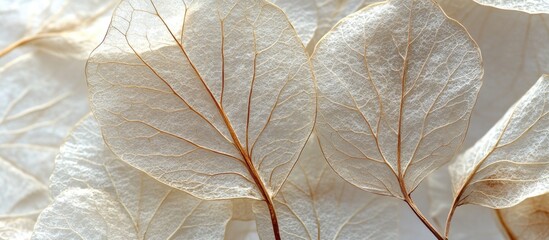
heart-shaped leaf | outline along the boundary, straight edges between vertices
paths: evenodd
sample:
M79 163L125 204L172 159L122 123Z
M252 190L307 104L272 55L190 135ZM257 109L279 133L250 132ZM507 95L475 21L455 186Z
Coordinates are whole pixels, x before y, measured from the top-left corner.
M372 5L344 19L318 44L312 59L318 84L319 114L317 128L321 146L328 161L337 173L353 184L365 190L405 199L427 175L451 159L459 148L465 136L470 114L481 84L482 69L480 53L477 46L462 26L447 17L434 1L394 0Z

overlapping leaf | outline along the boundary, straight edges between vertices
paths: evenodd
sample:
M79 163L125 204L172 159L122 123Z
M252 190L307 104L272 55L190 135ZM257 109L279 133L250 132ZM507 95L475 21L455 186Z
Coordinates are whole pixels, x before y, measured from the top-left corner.
M275 198L275 203L279 217L283 239L301 238L306 239L396 239L398 231L398 220L397 201L362 191L343 180L329 167L321 153L316 137L311 137L305 148L302 156L286 182ZM254 208L257 218L259 233L262 239L272 239L272 230L270 223L269 213L264 204L255 204Z
M318 133L323 152L335 171L348 181L365 190L401 198L412 192L423 178L452 158L464 139L471 111L481 84L480 78L482 73L480 52L463 27L446 16L434 1L394 0L369 6L343 20L318 44L312 59L319 91Z
M440 0L441 5L450 17L454 18L464 25L481 48L485 72L483 78L483 86L479 94L477 103L471 117L471 123L464 146L469 148L488 131L501 117L536 81L543 74L549 72L549 14L528 14L523 12L504 10L488 6L479 5L472 0ZM506 2L520 2L511 0Z
M503 208L512 206L527 198L543 194L549 191L549 150L547 146L549 135L549 76L545 75L505 114L491 130L472 147L459 157L456 162L450 165L453 187L457 206L471 203L493 208Z
M91 50L95 47L102 37L112 9L118 1L114 0L86 0L82 1L60 0L50 0L46 1L36 0L31 1L25 0L3 1L0 17L3 24L0 30L0 57L18 48L29 45L36 49L64 57L68 56L83 59L87 58Z
M100 33L107 29L103 24L108 22L108 11L115 1L81 1L55 1L15 1L3 2L0 17L2 24L0 34L0 185L2 189L0 196L0 238L17 239L28 239L37 215L49 203L50 199L46 184L53 168L53 162L61 142L75 122L88 112L84 72L85 59L101 38Z
M35 52L23 55L11 61L0 69L0 95L2 99L0 103L0 167L0 183L2 190L0 197L0 215L22 214L35 213L47 205L49 200L49 195L46 184L53 168L53 161L61 143L73 124L87 112L86 89L83 74L84 62L58 58L47 54ZM66 66L74 71L64 71Z
M484 239L502 240L506 238L501 231L500 225L494 210L474 205L463 206L454 216L455 221L452 221L451 231L448 239L457 240ZM440 229L444 228L448 213L451 207L453 194L452 192L450 174L446 165L427 177L429 201L430 200L429 206L430 214L434 222Z
M514 207L501 209L496 210L503 227L509 238L518 240L541 239L548 239L549 237L549 217L549 194L543 195L527 199L515 206Z
M318 10L316 7L315 0L271 0L271 2L279 7L286 13L289 20L297 32L302 41L303 45L306 46L310 42L314 35L317 28L317 19L321 19L318 16Z
M0 217L0 239L19 240L23 240L30 239L31 237L36 217L22 217L10 216L8 217Z
M204 201L160 183L144 173L131 167L117 158L104 144L98 123L90 114L78 125L62 147L60 155L56 160L56 167L51 179L51 190L55 200L39 217L33 237L35 239L70 239L74 238L93 239L99 238L112 239L167 239L171 238L186 239L222 239L226 225L231 215L231 203L227 201Z
M378 0L315 0L316 6L318 13L317 24L317 28L312 39L307 46L308 51L311 53L313 52L315 46L322 37L340 20L350 14L355 12L363 7L375 2L381 2Z
M545 0L474 0L481 4L495 7L510 10L517 10L522 11L533 14L540 13L549 13L549 2Z
M297 159L311 131L315 113L315 106L312 76L307 56L296 33L280 8L263 1L241 0L232 2L208 1L181 2L123 1L117 9L106 39L90 58L87 69L93 111L102 126L106 142L120 158L165 183L206 199L248 198L264 199L277 192Z

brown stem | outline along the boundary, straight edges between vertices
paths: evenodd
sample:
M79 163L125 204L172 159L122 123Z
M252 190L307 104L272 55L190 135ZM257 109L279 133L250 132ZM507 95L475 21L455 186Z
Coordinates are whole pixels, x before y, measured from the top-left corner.
M404 197L404 201L408 204L415 214L423 223L433 234L437 239L441 240L445 239L434 227L421 212L417 207L411 197L406 188L405 183L405 171L407 171L403 169L401 158L402 140L402 133L404 104L405 98L406 97L405 90L406 82L408 71L408 63L409 57L408 55L411 50L412 36L412 11L410 11L408 26L408 32L406 52L404 58L403 68L401 80L401 99L400 104L398 124L397 145L397 169L398 173L397 176L402 193Z
M272 224L274 236L275 236L275 240L281 240L279 227L275 210L274 205L271 198L267 198L266 202L269 210Z
M445 235L444 233L445 238L448 238L450 229L451 221L455 212L455 211L457 207L457 199L459 198L455 198L452 203L450 210L447 217L445 229Z
M421 212L411 197L410 194L408 194L404 183L402 179L399 183L402 192L404 196L404 200L412 210L414 213L422 222L432 233L438 240L444 240L448 238L443 237L436 229L427 219Z
M415 214L423 223L433 234L437 239L441 240L448 239L444 237L434 228L434 227L421 212L419 209L415 204L412 199L409 195L405 195L405 202L408 204Z
M517 239L505 221L501 215L501 213L499 209L495 209L496 215L500 224L508 238L511 240L513 240Z

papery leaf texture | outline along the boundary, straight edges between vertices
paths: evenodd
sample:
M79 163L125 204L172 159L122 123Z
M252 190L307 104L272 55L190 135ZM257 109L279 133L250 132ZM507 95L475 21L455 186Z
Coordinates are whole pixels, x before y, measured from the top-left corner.
M46 1L38 0L14 0L12 1L3 1L0 16L2 23L0 30L0 56L22 47L27 46L62 57L72 57L80 59L86 59L91 51L101 39L104 33L111 13L114 6L118 1L114 0L85 0L81 1L63 0L50 0Z
M465 26L482 51L484 69L483 84L471 117L471 124L464 145L465 149L470 147L488 131L515 102L523 96L542 74L549 73L549 14L528 14L523 12L506 10L480 5L471 0L439 0L440 4L449 16L456 19ZM518 1L505 1L509 2L520 2Z
M459 148L464 138L472 108L481 84L482 69L480 53L477 46L460 24L448 18L433 0L393 0L387 2L371 5L341 21L316 47L312 60L318 85L318 109L317 130L322 150L329 163L339 175L354 185L371 192L403 198L414 190L427 175L451 159Z
M144 173L128 165L115 156L103 141L99 125L92 115L88 115L78 124L62 146L60 153L56 160L56 166L51 178L51 191L55 201L42 212L38 219L32 239L71 239L76 238L93 239L223 239L225 227L231 216L231 201L205 201L163 184Z
M549 1L545 0L475 0L477 3L494 7L509 10L513 10L522 11L533 14L542 13L549 13Z
M33 228L35 224L35 218L31 217L23 217L10 216L6 217L0 217L0 239L18 240L21 239L21 240L26 239L30 239L32 234Z
M295 163L311 132L315 116L315 96L310 64L301 41L282 10L267 2L259 0L243 0L227 2L212 0L187 2L175 1L135 1L122 1L117 9L104 42L91 54L87 70L92 110L100 123L106 142L116 155L130 164L164 183L204 199L247 198L265 200L277 192Z
M84 72L85 59L102 38L100 32L105 32L109 12L115 1L77 1L55 1L5 1L1 3L0 20L2 24L0 28L0 187L0 239L29 239L38 213L46 207L51 199L47 188L47 184L59 146L70 129L88 110Z
M280 191L275 198L275 204L279 218L282 239L300 238L305 239L397 239L399 218L397 208L400 201L366 192L348 183L334 172L329 166L323 156L316 138L312 136L309 140L299 161ZM259 202L254 205L254 210L261 239L272 239L272 229L268 210L265 205Z
M549 149L547 148L549 137L549 75L544 75L538 81L518 102L513 105L491 130L472 147L458 157L456 161L450 165L450 172L452 176L452 182L457 206L465 204L475 204L493 208L501 208L510 207L528 198L549 192Z
M545 194L539 196L527 199L517 205L510 208L497 209L498 216L504 227L504 229L510 239L522 240L535 239L548 239L549 237L549 217L549 194Z

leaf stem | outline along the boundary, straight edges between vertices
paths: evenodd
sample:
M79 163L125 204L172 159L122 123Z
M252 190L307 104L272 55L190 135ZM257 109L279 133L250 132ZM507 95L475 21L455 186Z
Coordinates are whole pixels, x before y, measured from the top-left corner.
M447 238L442 236L436 229L421 212L411 197L410 194L408 194L404 183L402 179L399 183L402 192L404 196L404 200L412 210L414 213L422 222L432 233L438 240L446 240Z
M413 211L415 214L423 223L433 234L437 239L442 240L447 239L447 238L442 236L427 219L421 212L412 199L409 195L405 195L408 197L405 197L405 201Z
M510 240L515 240L517 239L507 224L503 218L499 209L494 209L494 210L496 213L497 218L499 222L505 233Z
M9 45L5 48L1 50L0 51L0 57L2 57L6 55L17 48L25 45L33 41L43 38L50 37L55 34L38 34L40 35L36 35L22 38L16 41Z
M444 235L446 239L448 238L450 229L451 221L455 212L455 211L457 208L457 199L459 198L454 198L454 200L453 201L447 217L445 229L445 231Z

